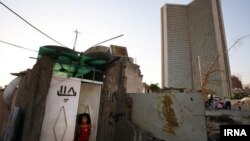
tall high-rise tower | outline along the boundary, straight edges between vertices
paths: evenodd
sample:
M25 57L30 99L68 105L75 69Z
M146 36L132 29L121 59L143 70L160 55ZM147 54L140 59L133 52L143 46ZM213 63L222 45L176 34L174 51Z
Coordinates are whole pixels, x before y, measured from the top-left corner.
M224 97L231 97L231 88L230 69L223 22L220 0L195 0L187 5L182 5L166 4L161 8L162 42L162 87L186 88L192 90L201 90L201 81L204 76L203 74L209 74L208 81L207 80L206 90L217 95Z

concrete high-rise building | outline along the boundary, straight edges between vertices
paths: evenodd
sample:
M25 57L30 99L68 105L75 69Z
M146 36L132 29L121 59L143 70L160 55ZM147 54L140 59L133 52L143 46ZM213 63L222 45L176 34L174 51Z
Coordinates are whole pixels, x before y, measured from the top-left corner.
M225 35L221 10L221 5L220 0L195 0L187 5L166 4L161 8L162 42L162 87L186 88L192 90L201 90L201 81L205 74L209 73L208 82L205 89L210 93L223 97L231 97L231 88L230 69Z

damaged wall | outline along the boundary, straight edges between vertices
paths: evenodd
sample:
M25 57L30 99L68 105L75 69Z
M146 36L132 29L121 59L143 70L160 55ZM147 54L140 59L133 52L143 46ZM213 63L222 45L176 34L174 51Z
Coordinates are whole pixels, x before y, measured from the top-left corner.
M201 94L193 93L162 93L156 94L129 94L132 98L133 103L132 112L132 121L138 126L146 132L143 134L149 134L149 135L163 140L184 141L188 140L199 141L206 141L207 139L205 121L205 110L203 106L196 106L199 105L203 105L203 100Z
M99 119L97 136L97 140L108 141L112 141L113 139L115 129L115 125L114 118L112 118L115 113L116 102L117 96L119 93L123 93L125 91L124 86L124 76L121 76L122 72L122 68L125 66L120 62L115 62L108 66L108 67L104 74L105 75L103 88L102 90L100 106Z
M39 140L43 120L45 111L45 104L51 80L53 64L53 62L49 57L45 56L40 60L38 60L37 64L34 66L31 72L29 77L27 79L26 83L23 83L23 88L24 90L19 93L17 93L17 97L16 106L21 107L24 109L25 119L24 118L23 134L22 139L23 141L34 140ZM19 86L22 87L22 85Z
M122 123L129 123L127 119L130 119L129 109L131 102L125 93L129 92L142 92L142 76L140 73L139 66L134 64L127 58L121 58L121 59L111 64L106 68L103 88L101 98L99 120L97 140L108 141L114 140L118 140L120 125L125 125ZM126 132L123 132L123 135L126 135ZM134 86L135 82L137 85L136 87Z
M16 97L15 104L13 104L17 107L20 107L24 114L22 133L22 141L28 141L39 140L45 109L45 104L46 98L50 84L52 74L53 62L49 57L45 56L44 57L37 61L37 63L36 63L31 71L27 71L20 81L20 84L16 92Z
M3 139L3 135L7 126L7 122L8 116L10 112L10 108L8 108L8 106L4 100L3 97L3 90L0 90L0 114L1 112L0 117L0 141L2 137Z
M140 69L138 65L134 64L130 61L126 61L125 64L125 76L126 80L125 78L126 92L129 93L142 93L143 91L143 86L142 79L143 77L141 73Z
M107 67L105 74L104 83L101 98L100 110L97 140L108 141L144 141L176 140L183 141L187 139L190 140L196 140L206 141L205 111L203 106L197 107L197 105L203 105L202 95L196 94L189 94L175 95L175 92L170 92L171 96L166 96L166 93L156 94L144 94L140 89L136 89L135 83L141 80L134 76L140 76L138 72L139 68L132 65L123 58L123 59L117 61ZM135 93L128 94L128 91Z

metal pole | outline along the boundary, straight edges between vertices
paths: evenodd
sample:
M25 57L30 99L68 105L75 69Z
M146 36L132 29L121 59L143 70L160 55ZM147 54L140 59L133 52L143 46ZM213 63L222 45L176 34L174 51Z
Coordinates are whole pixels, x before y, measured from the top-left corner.
M200 79L201 83L200 81L202 87L202 78L201 65L200 56L198 56L198 63L199 69Z
M94 47L102 43L115 39L120 37L124 35L122 34L120 35L109 39L96 44L90 47Z
M75 48L78 35L79 31L78 33L77 28L75 32L76 34L76 35L74 43L73 49L75 52Z

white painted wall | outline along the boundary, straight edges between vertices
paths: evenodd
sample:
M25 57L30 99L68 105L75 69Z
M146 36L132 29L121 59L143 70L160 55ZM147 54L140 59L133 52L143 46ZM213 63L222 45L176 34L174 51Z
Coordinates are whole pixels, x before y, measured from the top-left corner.
M79 99L80 89L81 85L81 81L80 79L70 78L63 78L53 77L51 81L49 92L47 96L46 103L45 113L41 134L40 141L72 141L74 137L75 126L77 110ZM76 96L70 96L68 95L73 95L74 91L75 92ZM67 96L62 96L65 95Z

